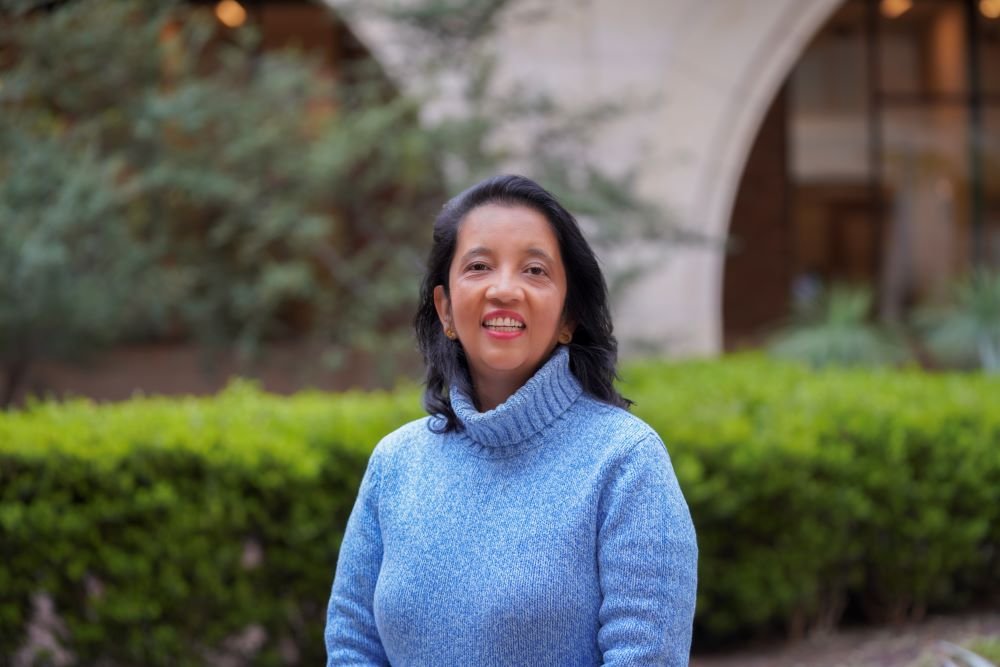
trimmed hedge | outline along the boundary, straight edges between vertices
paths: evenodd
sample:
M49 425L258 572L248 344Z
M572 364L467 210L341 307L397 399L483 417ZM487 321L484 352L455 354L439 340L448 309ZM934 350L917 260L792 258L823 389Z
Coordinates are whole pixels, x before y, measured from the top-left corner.
M23 647L40 593L51 599L66 632L50 628L80 664L201 665L235 656L258 665L323 662L322 624L339 541L371 448L384 433L422 414L416 387L392 393L303 394L280 399L239 383L217 397L204 399L141 399L99 407L84 401L38 405L0 418L0 663ZM879 621L918 615L928 607L957 608L1000 592L1000 378L971 375L927 375L919 372L811 371L753 356L706 362L633 364L625 372L624 392L638 402L634 411L663 434L694 517L701 551L697 631L701 643L783 628L794 633L837 622L848 604Z
M969 374L931 375L918 371L827 370L820 372L751 356L679 365L656 364L632 367L625 375L639 414L664 437L693 515L701 547L697 629L702 639L715 639L780 627L794 635L837 623L848 605L876 623L921 617L928 608L957 608L998 595L1000 586L1000 377Z
M390 394L301 394L288 399L260 393L248 385L235 385L214 399L148 399L98 406L83 401L35 405L23 412L0 416L0 664L22 646L36 593L48 592L67 628L65 646L74 653L78 664L173 665L219 664L227 657L255 654L254 665L323 664L322 625L340 539L371 449L380 435L421 414L416 389Z

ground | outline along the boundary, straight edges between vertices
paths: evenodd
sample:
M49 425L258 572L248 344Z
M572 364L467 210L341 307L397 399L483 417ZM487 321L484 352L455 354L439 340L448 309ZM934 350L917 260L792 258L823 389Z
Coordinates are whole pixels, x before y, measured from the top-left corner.
M898 629L872 628L847 630L815 637L795 643L766 646L737 652L715 655L696 655L691 658L690 667L939 667L941 663L935 659L934 645L941 640L964 645L984 639L1000 642L1000 612L988 612L975 615L936 617Z

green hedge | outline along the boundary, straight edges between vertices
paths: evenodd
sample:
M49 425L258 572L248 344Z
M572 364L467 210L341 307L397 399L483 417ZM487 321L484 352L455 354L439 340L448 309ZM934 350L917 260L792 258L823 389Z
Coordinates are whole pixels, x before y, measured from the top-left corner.
M177 400L156 399L97 406L84 402L36 405L24 412L0 416L0 652L0 664L22 646L35 592L48 592L65 624L69 641L64 642L81 664L172 665L218 664L226 651L234 655L262 637L254 665L284 664L297 655L301 664L323 664L322 624L340 538L371 448L380 435L421 414L417 391L410 389L394 394L303 394L287 399L263 394L239 384L216 398Z
M655 364L632 368L625 373L637 413L664 436L693 514L701 548L697 628L702 638L719 638L777 627L794 634L837 623L848 605L876 623L919 617L929 608L959 608L1000 594L1000 378L977 375L930 375L919 371L809 370L753 357L677 365Z
M237 384L215 399L143 399L100 407L84 401L38 405L0 417L0 663L22 647L38 594L48 595L65 627L59 641L83 664L192 665L218 663L224 655L253 654L253 664L316 663L323 660L322 623L339 540L371 447L384 433L421 414L418 389L410 387L391 394L304 394L280 399ZM880 622L919 614L928 607L957 608L1000 592L1000 379L974 375L927 375L917 372L809 371L751 356L712 362L635 364L626 369L624 391L638 403L634 411L663 434L694 516L701 552L697 630L700 643L781 628L796 632L836 622L848 604Z

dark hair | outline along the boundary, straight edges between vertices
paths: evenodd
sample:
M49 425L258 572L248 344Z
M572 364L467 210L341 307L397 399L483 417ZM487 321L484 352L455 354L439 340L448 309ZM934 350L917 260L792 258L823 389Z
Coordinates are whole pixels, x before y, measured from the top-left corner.
M586 392L611 405L626 408L632 403L615 390L617 347L609 308L607 287L596 257L582 234L574 217L548 192L536 183L522 176L504 175L489 178L469 188L446 203L434 223L433 242L420 292L420 301L414 323L418 344L426 365L424 405L429 413L445 418L444 432L459 428L459 423L450 403L450 385L456 385L470 396L474 396L468 366L462 346L444 335L434 304L434 288L442 284L447 294L450 268L456 248L459 225L471 211L483 205L525 206L544 215L551 225L557 239L567 278L567 295L563 315L575 324L572 341L568 344L571 370Z

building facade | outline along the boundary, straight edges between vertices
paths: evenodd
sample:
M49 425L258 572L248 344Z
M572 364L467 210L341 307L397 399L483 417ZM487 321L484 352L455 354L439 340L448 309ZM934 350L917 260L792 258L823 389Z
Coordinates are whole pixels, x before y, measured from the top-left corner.
M590 152L610 168L638 167L640 191L683 227L728 244L686 246L663 253L649 273L617 303L616 322L625 352L647 350L696 356L759 341L820 285L851 281L872 287L883 318L902 319L913 305L933 299L976 262L998 264L1000 257L1000 5L994 0L558 0L511 2L490 45L501 83L517 82L544 93L567 108L634 100L636 109L594 137ZM407 44L393 26L362 17L351 26L390 74L408 57Z

